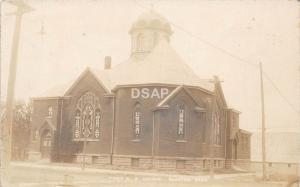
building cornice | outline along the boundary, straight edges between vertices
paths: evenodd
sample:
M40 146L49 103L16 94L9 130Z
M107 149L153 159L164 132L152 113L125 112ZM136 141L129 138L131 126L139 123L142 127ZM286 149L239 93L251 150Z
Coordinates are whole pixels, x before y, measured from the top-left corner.
M72 97L70 96L51 96L47 97L33 97L29 99L34 101L37 100L52 100L65 99L69 99Z
M142 83L140 84L132 84L116 85L112 90L113 92L121 88L125 88L138 87L156 86L162 86L173 87L175 88L179 86L175 84L171 84L157 83Z

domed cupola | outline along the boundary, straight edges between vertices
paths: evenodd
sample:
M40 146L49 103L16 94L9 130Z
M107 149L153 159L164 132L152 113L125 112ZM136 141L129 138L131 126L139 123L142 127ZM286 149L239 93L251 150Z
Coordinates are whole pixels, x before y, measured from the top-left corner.
M131 43L132 41L131 48L131 56L132 56L139 59L140 60L142 59L153 50L156 45L159 41L159 40L164 39L169 42L170 41L170 37L172 34L171 26L167 20L152 10L139 16L137 20L132 26L129 32L131 36Z

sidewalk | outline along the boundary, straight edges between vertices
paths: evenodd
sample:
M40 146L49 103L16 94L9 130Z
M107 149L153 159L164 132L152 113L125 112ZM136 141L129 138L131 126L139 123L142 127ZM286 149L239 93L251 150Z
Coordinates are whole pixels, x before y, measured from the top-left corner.
M167 174L162 171L158 172L154 170L133 171L131 170L121 170L93 168L88 167L83 171L81 170L80 165L61 163L45 163L41 162L37 163L23 162L12 162L11 164L13 172L12 180L14 183L14 187L51 187L66 186L67 183L77 187L126 187L192 187L230 187L234 186L239 187L282 187L283 182L270 182L272 181L265 182L257 180L254 173L237 173L215 174L213 181L207 173L195 173L194 175L190 175L174 173Z
M59 171L63 171L73 173L95 174L118 175L135 176L148 177L152 177L183 178L187 178L193 180L209 180L210 178L209 174L207 173L184 174L172 173L164 173L161 171L150 170L148 171L141 171L123 170L105 169L86 167L84 171L83 172L80 166L80 165L69 164L63 163L45 163L25 162L13 162L11 163L12 167L20 167L40 169L45 169L55 171L55 170ZM248 176L253 176L256 174L254 173L248 173L220 174L216 173L214 176L214 179L219 179L232 178Z

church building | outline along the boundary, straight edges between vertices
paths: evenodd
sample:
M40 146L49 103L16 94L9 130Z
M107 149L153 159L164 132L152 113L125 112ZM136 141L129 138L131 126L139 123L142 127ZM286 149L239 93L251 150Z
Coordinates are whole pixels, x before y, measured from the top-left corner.
M135 168L146 169L185 170L200 171L208 169L211 165L217 169L232 168L235 164L245 168L250 162L250 133L239 128L239 111L228 107L218 77L214 77L210 79L200 79L187 64L180 57L170 44L171 37L173 33L170 23L164 18L152 10L141 15L133 24L129 32L131 39L131 53L127 61L113 67L111 63L111 57L107 56L102 70L86 68L76 80L70 84L61 85L49 90L44 94L32 98L33 108L31 142L29 146L28 159L32 160L48 159L53 162L85 163L101 167Z

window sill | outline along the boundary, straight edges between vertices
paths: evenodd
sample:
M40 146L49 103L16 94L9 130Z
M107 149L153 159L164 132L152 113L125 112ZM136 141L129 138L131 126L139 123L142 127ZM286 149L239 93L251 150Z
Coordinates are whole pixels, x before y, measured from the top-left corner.
M82 138L78 139L74 139L71 141L78 142L85 142L83 141L92 142L97 142L101 140L99 139L92 138L94 139L90 138L86 138L88 139Z
M140 139L133 139L130 141L135 142L140 142Z
M186 143L188 141L186 140L176 140L176 143Z

